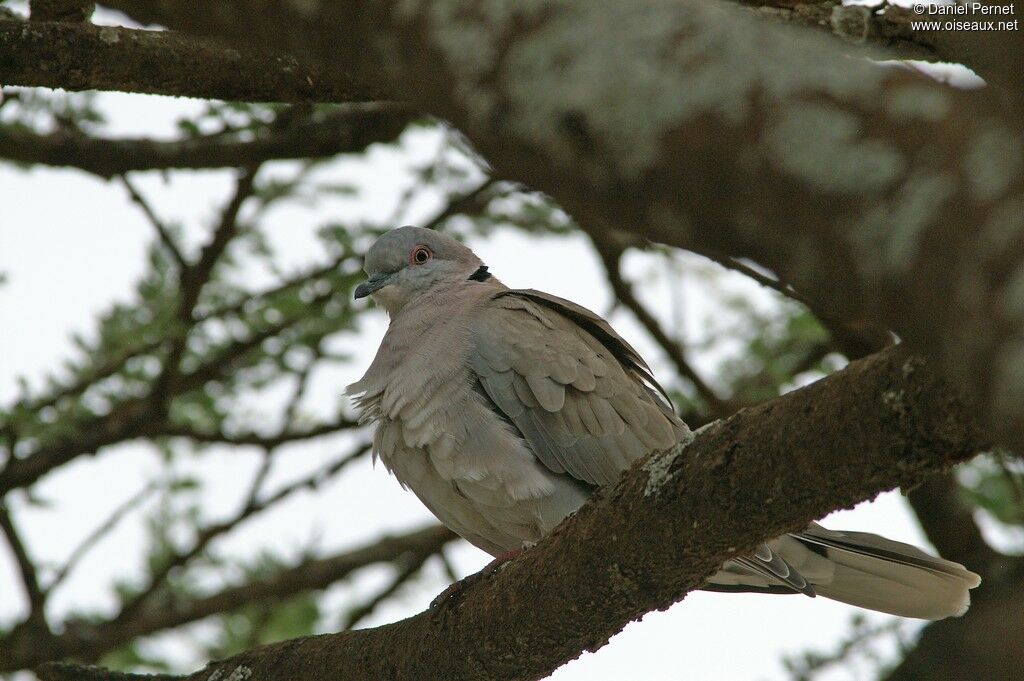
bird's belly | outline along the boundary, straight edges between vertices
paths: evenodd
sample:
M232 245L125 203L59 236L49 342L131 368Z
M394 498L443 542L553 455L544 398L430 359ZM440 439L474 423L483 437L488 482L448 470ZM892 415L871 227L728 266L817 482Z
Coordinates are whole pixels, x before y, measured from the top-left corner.
M422 501L441 522L479 548L493 555L516 549L535 542L550 528L543 527L538 516L536 499L513 500L492 480L453 480L443 475L433 463L425 450L407 449L385 463L391 472ZM490 497L494 502L488 503L480 497Z
M557 474L543 466L520 440L511 449L506 442L492 446L474 441L476 445L452 447L450 440L443 436L423 447L402 445L391 448L389 454L382 453L381 460L403 485L411 489L430 510L448 527L481 549L495 555L534 543L585 502L589 492L564 474ZM400 422L381 423L380 428L396 428L393 442L403 442Z

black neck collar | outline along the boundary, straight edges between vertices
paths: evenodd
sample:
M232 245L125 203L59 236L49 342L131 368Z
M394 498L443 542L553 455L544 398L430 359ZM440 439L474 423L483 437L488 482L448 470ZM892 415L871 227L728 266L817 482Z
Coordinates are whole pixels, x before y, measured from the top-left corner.
M481 265L474 273L469 276L468 280L477 281L481 282L486 281L492 276L488 271L488 267L485 265Z

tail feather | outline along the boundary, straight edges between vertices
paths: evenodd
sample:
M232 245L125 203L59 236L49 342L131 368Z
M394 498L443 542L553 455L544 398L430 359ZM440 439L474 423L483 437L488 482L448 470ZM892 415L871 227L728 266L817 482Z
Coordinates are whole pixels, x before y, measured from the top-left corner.
M801 591L865 608L905 617L935 619L963 615L970 605L969 590L980 584L980 577L959 564L933 556L916 547L868 533L833 531L813 523L802 532L780 537L767 543L776 561L787 568L786 580L753 559L728 561L709 581L705 588L717 591L747 591L767 593L796 593ZM799 590L797 583L805 579L809 587Z
M809 578L819 595L850 604L900 616L927 619L938 619L965 614L970 604L969 590L980 584L980 577L959 564L930 555L913 546L867 533L830 531L814 523L804 531L790 536L833 563L832 577L819 583Z

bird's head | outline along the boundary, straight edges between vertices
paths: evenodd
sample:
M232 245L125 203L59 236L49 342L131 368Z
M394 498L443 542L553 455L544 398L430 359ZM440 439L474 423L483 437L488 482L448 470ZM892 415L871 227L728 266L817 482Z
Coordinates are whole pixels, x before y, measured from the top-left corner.
M452 238L429 229L412 226L405 226L390 231L381 236L368 251L364 261L364 269L369 278L354 290L355 299L370 296L393 315L414 299L428 291L445 289L472 278L482 280L490 277L483 263L469 248Z

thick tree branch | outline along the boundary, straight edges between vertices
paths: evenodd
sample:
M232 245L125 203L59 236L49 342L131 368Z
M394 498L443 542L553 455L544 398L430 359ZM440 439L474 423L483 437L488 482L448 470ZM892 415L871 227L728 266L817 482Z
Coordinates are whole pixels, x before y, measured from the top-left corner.
M380 628L295 640L261 647L212 665L186 678L198 680L235 673L253 681L295 678L424 679L537 679L586 650L599 648L629 621L681 599L729 557L749 551L765 539L796 528L835 509L847 507L897 485L912 485L969 457L987 444L959 396L932 374L920 360L897 348L849 365L846 369L807 387L739 413L699 434L692 444L659 454L632 468L616 486L605 490L534 548L440 608ZM38 671L45 681L80 679L74 668L50 667ZM119 679L115 673L93 678Z
M971 68L995 86L1005 88L1018 99L1024 96L1024 73L1019 67L1019 56L1024 49L1024 30L1011 31L914 30L913 22L950 18L927 13L917 15L910 7L883 3L875 7L860 5L845 5L839 0L737 0L762 17L824 30L850 44L881 47L891 52L892 57L930 61L961 63ZM964 20L1019 20L1019 15L998 13L987 15L963 16ZM1006 6L1005 2L989 0L980 4L990 6Z
M146 139L110 139L89 136L79 131L63 129L49 134L38 134L18 128L0 126L0 157L19 163L75 167L105 178L132 171L183 168L193 169L249 166L263 160L328 157L338 154L364 151L370 144L393 141L414 118L409 111L395 105L379 104L347 105L327 114L315 113L281 127L268 126L251 141L216 135L172 141L157 141Z
M760 17L770 21L776 21L823 30L849 44L876 48L874 57L881 56L888 51L891 57L898 58L935 61L939 59L933 44L915 35L908 24L898 23L877 8L860 5L843 5L840 0L737 0L738 4L745 6Z
M28 22L0 14L0 83L7 85L38 86L76 90L97 89L230 100L292 102L308 101L325 102L367 101L382 99L380 88L356 86L341 70L311 68L288 56L253 49L242 52L211 42L164 31L152 31L93 25L88 23Z
M384 75L399 98L452 121L502 175L549 193L588 230L625 229L664 243L762 262L813 301L816 310L853 324L892 328L968 392L1004 445L1024 445L1024 250L1024 142L1018 117L987 91L956 91L914 73L845 58L833 40L758 20L743 9L716 1L668 0L641 3L543 2L539 4L458 2L448 4L322 0L300 13L287 2L256 11L251 0L226 0L218 13L198 13L185 1L110 0L111 6L187 31L298 54L314 63L343 65L357 82L379 82Z
M49 21L82 22L89 21L95 9L95 3L90 0L30 0L30 21Z

